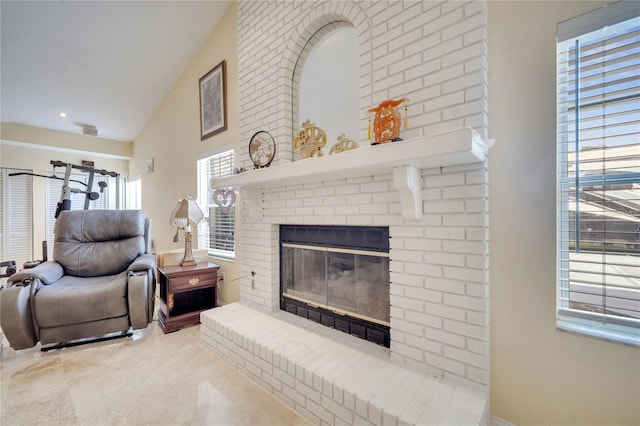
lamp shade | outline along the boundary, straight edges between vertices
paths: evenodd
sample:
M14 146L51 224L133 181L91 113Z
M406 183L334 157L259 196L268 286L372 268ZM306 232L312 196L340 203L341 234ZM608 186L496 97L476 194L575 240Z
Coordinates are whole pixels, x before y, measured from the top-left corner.
M177 219L186 219L197 224L204 218L204 214L196 202L196 201L189 197L179 200L176 206L172 212L170 218L170 223L172 223Z

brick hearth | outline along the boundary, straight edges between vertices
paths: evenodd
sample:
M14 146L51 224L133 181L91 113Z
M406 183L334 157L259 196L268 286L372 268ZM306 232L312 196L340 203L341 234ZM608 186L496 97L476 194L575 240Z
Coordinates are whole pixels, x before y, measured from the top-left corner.
M471 425L486 424L488 416L488 398L484 391L417 373L391 362L383 349L369 343L348 341L338 332L298 318L285 312L269 315L237 303L214 309L202 314L201 337L205 344L270 393L317 424L402 425L447 425L458 424Z

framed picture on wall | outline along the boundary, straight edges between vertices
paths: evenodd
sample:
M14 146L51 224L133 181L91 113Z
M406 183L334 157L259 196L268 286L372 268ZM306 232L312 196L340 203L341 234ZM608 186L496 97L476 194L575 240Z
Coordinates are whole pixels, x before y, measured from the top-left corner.
M227 129L226 87L226 63L223 59L223 61L206 74L199 80L200 114L200 125L201 141Z

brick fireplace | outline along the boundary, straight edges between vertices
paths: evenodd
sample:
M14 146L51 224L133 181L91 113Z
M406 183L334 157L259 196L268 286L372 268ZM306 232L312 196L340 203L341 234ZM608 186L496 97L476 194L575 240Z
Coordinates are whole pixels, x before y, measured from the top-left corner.
M477 162L419 170L420 220L406 219L409 202L403 200L403 186L394 180L394 167L391 172L336 179L337 171L329 179L291 185L247 184L243 186L241 247L242 259L241 302L203 313L201 330L204 342L270 393L312 421L333 424L487 424L489 385L487 161ZM383 226L389 228L390 314L390 344L388 349L341 333L354 342L301 323L299 316L280 310L280 226L284 224L310 224L352 226ZM271 175L295 166L271 169ZM363 381L362 377L374 377L373 382ZM425 374L439 380L430 383ZM460 391L466 396L459 401Z
M247 142L257 129L268 130L277 142L276 159L269 169L251 171L212 183L212 187L233 187L239 191L240 228L236 240L238 259L241 263L241 306L272 316L279 311L280 262L279 235L280 225L380 226L389 228L390 312L390 348L380 355L394 365L488 393L489 377L488 166L487 155L487 7L484 1L404 2L263 2L239 1L238 22L240 140ZM360 106L363 111L385 99L403 97L411 99L409 130L401 134L404 142L374 147L368 146L366 115L360 120L360 149L324 158L293 161L292 138L299 125L292 122L293 69L304 42L326 24L336 21L350 22L357 29L360 52ZM276 367L257 368L266 359L276 360L276 353L216 322L214 316L203 318L204 340L217 348L264 387L301 412L325 401L305 387L306 370L300 363L300 389L306 389L305 402L283 391L299 385L275 380ZM247 361L249 347L258 350L247 364L223 345L230 339ZM253 168L245 148L236 153L239 168ZM384 417L371 405L361 417L372 423ZM313 418L332 424L342 413L338 408L325 419L316 411ZM339 400L346 405L346 390L326 403L327 407ZM351 416L342 420L354 421L358 409L357 398ZM277 355L281 367L285 355ZM296 368L289 372L298 380ZM240 320L229 313L229 321ZM278 321L287 319L278 313Z
M319 225L383 226L389 227L390 312L391 360L440 377L448 377L478 385L488 385L488 190L486 161L468 164L420 170L420 189L422 214L419 220L405 219L401 191L397 190L392 173L386 173L261 188L248 188L252 198L243 203L240 241L242 257L241 273L248 278L241 280L241 303L267 312L279 310L280 263L279 238L280 225L314 224Z

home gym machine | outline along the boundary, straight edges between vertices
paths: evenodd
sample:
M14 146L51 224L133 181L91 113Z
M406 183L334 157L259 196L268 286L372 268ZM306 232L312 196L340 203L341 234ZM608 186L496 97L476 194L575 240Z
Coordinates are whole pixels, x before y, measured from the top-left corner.
M100 198L100 194L104 193L107 183L103 181L96 182L99 188L99 192L94 192L93 189L95 174L112 177L116 178L116 209L120 209L120 188L119 173L102 169L96 169L90 166L70 164L59 161L51 160L50 163L54 168L54 174L50 175L45 175L28 172L17 172L8 174L9 177L13 176L26 175L64 181L61 192L60 200L57 204L55 215L56 220L62 210L71 210L71 194L76 193L85 194L84 206L84 210L88 210L90 201L94 201ZM7 277L16 272L16 268L15 261L9 261L0 263L0 268L5 267L5 272L0 277ZM47 260L47 242L43 240L43 259L24 263L23 268L29 268L36 266L40 263ZM73 169L88 173L88 179L86 183L82 181L70 178ZM64 179L55 175L55 168L65 167ZM70 186L71 182L84 186L82 189Z
M8 176L27 175L64 181L62 188L60 200L57 205L55 216L56 219L62 210L71 210L71 193L82 193L86 195L84 206L84 210L88 210L90 201L97 200L104 191L108 184L103 181L98 181L99 192L92 192L95 173L116 178L116 209L120 209L119 173L102 169L97 169L83 165L76 165L59 161L51 160L50 163L54 168L65 167L65 174L63 179L54 174L50 176L25 172L18 172L9 174ZM71 179L71 172L75 169L88 173L88 182L86 183L79 180ZM70 186L70 181L84 186L84 189L74 188Z

